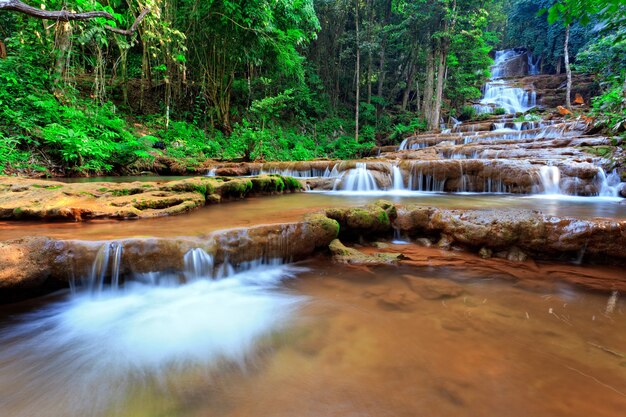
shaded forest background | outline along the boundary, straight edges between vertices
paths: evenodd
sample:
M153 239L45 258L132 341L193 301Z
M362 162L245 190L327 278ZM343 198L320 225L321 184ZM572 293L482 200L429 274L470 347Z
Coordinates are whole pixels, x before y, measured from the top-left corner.
M246 1L190 0L48 0L28 3L40 9L74 12L108 11L116 20L101 18L83 21L45 20L3 9L0 2L0 170L7 172L83 175L137 173L165 160L176 172L200 171L207 158L238 160L303 160L317 158L357 158L375 146L397 143L412 132L435 129L451 116L465 120L477 117L471 103L479 100L497 49L525 47L540 61L543 73L564 73L564 48L566 32L573 70L594 74L603 94L594 100L591 112L615 134L622 134L626 121L626 6L619 0L410 0L250 0ZM110 28L128 28L145 9L150 10L132 34L121 34Z

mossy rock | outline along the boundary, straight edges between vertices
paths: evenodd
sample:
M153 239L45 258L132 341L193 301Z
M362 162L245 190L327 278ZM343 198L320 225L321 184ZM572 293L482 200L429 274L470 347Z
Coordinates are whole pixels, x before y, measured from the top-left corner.
M320 233L314 233L313 236L323 236L322 241L328 242L330 240L337 238L339 234L340 228L339 222L324 215L325 214L317 213L306 216L305 219L311 228L318 229ZM320 246L317 244L320 242L316 242L316 246Z
M385 209L378 205L371 205L363 208L348 208L330 209L326 210L326 216L337 221L340 225L342 235L357 235L380 234L391 230L391 223L390 214ZM392 210L390 206L388 209L395 218L395 205Z
M239 179L230 181L223 184L219 187L219 192L222 197L238 198L242 198L246 196L253 188L253 182L248 179L243 180Z
M275 192L282 193L285 188L285 184L282 177L278 176L260 176L262 177L253 178L251 179L252 185L252 191L256 193L273 193Z

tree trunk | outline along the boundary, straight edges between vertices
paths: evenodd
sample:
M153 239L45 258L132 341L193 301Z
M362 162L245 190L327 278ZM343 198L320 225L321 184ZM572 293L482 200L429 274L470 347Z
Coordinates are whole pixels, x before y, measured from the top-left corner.
M388 26L391 14L391 10L392 4L391 0L387 0L385 3L385 15L383 23L383 31L380 51L379 60L379 70L377 92L377 96L382 99L383 95L383 91L386 72L385 67L386 55L386 51L387 35L384 29Z
M7 57L7 52L5 44L0 39L0 59L3 59Z
M373 61L372 46L373 42L372 37L373 15L372 0L368 0L367 6L368 8L367 12L368 14L367 38L369 43L368 48L368 57L367 80L367 103L371 105L372 91L372 83Z
M571 111L571 99L572 79L572 75L569 58L569 49L570 27L569 23L566 27L565 39L564 48L564 57L566 73L567 77L566 100L566 108Z
M413 83L414 77L415 79L416 66L414 62L411 62L407 76L405 80L406 84L403 94L402 103L401 107L404 112L407 108L408 104L411 90L412 90Z
M427 59L426 78L424 87L423 110L424 117L428 124L431 118L433 104L434 86L434 62L433 51L429 50L427 54Z
M63 79L65 74L66 66L69 57L69 53L71 46L71 27L68 21L60 21L56 23L55 38L55 47L57 51L55 62L54 92L57 97L63 95Z
M436 129L439 127L442 102L443 98L443 90L446 73L447 49L444 40L438 51L438 60L437 83L433 106L431 115L432 115L429 125L429 129Z
M355 141L358 142L359 140L359 113L360 91L360 55L359 32L359 9L358 0L355 0L355 14L356 36L356 57L355 80L356 84L355 115Z

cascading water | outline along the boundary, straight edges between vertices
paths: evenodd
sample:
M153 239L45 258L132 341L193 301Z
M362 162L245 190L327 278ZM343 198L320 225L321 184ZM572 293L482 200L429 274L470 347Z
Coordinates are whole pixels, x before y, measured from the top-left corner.
M543 190L543 194L554 195L562 194L560 183L560 171L558 167L552 166L544 166L539 169L539 174Z
M485 85L483 98L476 107L479 113L491 113L494 108L501 108L505 109L506 113L513 113L524 112L536 106L536 94L534 91L528 92L521 88L512 86L510 83L501 79L508 76L506 70L508 61L516 58L520 55L514 50L505 50L501 51L497 51L494 66L492 66L492 80Z
M407 188L405 188L404 181L400 167L396 165L395 164L392 168L392 182L393 190L396 191L403 191Z
M532 53L528 52L527 54L528 60L528 74L532 76L534 75L538 75L541 73L540 68L541 57L534 58Z
M607 177L607 175L603 168L599 168L596 180L598 184L599 192L599 196L604 197L618 197L619 195L618 187L621 182L621 179L617 170L613 170Z
M290 323L290 318L307 298L278 291L280 282L306 270L277 261L244 263L235 270L229 265L227 279L215 279L220 273L214 264L212 256L201 249L192 249L184 255L183 282L179 274L169 271L157 271L136 276L127 276L123 286L106 285L103 278L119 271L123 245L108 241L99 251L91 269L92 286L80 287L60 301L49 303L39 310L24 316L22 322L0 332L0 375L11 375L11 384L46 393L46 399L23 401L19 390L8 392L3 388L2 409L15 410L13 416L40 416L44 401L49 415L72 417L91 415L109 415L111 405L126 397L142 379L148 378L162 383L171 372L193 369L209 374L211 370L223 363L234 363L243 368L254 362L254 347L264 336L283 329ZM0 381L0 387L6 388L7 379ZM70 414L67 404L74 404Z
M346 191L363 192L376 191L380 190L372 173L367 168L366 163L361 162L357 162L355 168L350 170L343 174L341 178L336 181L334 188L336 191L340 185L341 186L341 190Z

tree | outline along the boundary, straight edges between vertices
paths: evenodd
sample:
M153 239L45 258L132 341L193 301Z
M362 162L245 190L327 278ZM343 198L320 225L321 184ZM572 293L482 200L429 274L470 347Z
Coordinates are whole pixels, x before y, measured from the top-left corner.
M112 14L106 11L74 12L65 10L57 11L50 11L33 7L18 0L0 0L0 10L12 11L22 13L35 18L60 21L64 22L89 20L99 18L103 18L112 21L116 21ZM150 11L147 7L140 14L129 29L121 29L107 25L104 26L109 31L127 36L131 35L136 31L138 26Z

